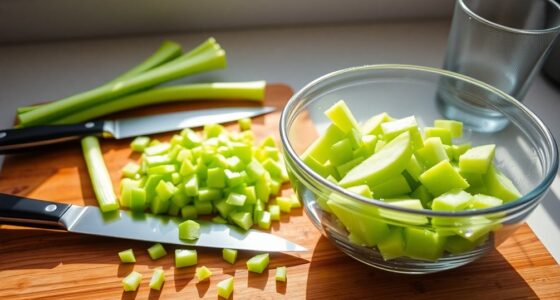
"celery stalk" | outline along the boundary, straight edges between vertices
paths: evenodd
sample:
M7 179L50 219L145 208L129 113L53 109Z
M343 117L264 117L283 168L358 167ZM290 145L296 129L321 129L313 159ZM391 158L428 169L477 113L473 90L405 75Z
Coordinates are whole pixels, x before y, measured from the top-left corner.
M152 69L170 61L180 56L182 52L181 46L175 42L169 41L164 41L158 50L145 60L143 62L115 78L107 83L108 84L133 77L148 70ZM45 104L41 104L37 105L21 107L17 108L17 115L22 114L35 109Z
M99 143L97 137L93 136L87 136L81 140L81 142L83 153L94 190L97 199L101 210L105 212L116 210L120 207L116 196L114 192L110 176L104 162Z
M246 100L263 101L266 81L255 81L253 82L210 83L194 84L157 88L114 99L101 105L91 107L65 116L49 123L52 124L71 124L85 121L113 113L133 108L162 103L178 101L187 101L204 99L237 100L241 99Z
M185 76L216 69L223 68L226 66L225 52L221 49L201 53L190 58L172 63L171 62L124 80L101 86L85 92L46 104L19 116L22 125L25 126L44 124L50 122L68 114L96 105L101 105L108 100L134 92L168 81Z

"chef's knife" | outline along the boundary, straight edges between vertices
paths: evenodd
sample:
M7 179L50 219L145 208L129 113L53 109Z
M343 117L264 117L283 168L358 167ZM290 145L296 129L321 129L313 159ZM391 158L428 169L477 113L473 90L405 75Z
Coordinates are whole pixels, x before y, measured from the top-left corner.
M213 123L223 123L253 117L274 111L274 107L233 107L231 108L221 108L187 111L114 120L91 121L86 123L65 125L49 125L0 130L0 154L13 152L22 149L65 141L88 135L100 135L117 139L146 135L201 126Z
M178 226L183 220L177 218L118 210L111 213L102 213L98 207L74 205L36 200L17 196L0 193L0 224L11 224L26 226L66 230L70 232L93 235L181 245L192 246L273 252L291 252L308 251L303 247L275 235L255 230L244 231L229 225L213 223L205 221L197 221L200 225L200 236L197 240L189 241L179 239Z

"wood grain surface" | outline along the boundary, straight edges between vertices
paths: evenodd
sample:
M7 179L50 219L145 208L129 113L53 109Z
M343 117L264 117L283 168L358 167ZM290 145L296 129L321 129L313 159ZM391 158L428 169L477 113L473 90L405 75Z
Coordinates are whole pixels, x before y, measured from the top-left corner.
M150 243L80 235L57 231L0 225L0 299L180 299L217 298L216 282L231 276L235 277L235 290L231 298L236 299L494 299L560 299L560 268L526 224L522 226L496 250L475 262L454 270L424 276L410 276L387 273L364 265L344 255L316 230L301 210L297 209L273 224L271 232L310 248L309 253L294 254L272 253L268 272L259 275L246 272L245 260L255 253L243 252L234 266L223 261L219 250L199 249L199 264L209 267L214 274L208 282L198 283L194 276L194 267L174 269L172 252L175 247L166 246L169 255L157 261L150 260L146 251ZM7 157L0 178L0 192L22 195L34 198L85 205L97 205L78 142L55 145L35 152ZM116 190L120 179L120 169L128 162L139 158L128 149L129 140L118 141L104 140L101 147ZM162 105L137 110L120 115L128 116L207 107L248 104L244 102L198 102ZM254 120L254 130L258 138L272 133L278 137L279 111ZM289 87L277 84L267 86L266 104L282 107L292 93ZM133 270L143 274L142 284L137 292L122 292L121 279ZM161 292L150 290L147 284L155 267L163 267L167 279ZM129 248L134 248L137 259L136 264L120 264L116 252ZM275 267L288 266L288 283L279 283L274 280ZM161 134L157 138L168 139L172 134ZM285 186L282 193L291 193L289 186Z

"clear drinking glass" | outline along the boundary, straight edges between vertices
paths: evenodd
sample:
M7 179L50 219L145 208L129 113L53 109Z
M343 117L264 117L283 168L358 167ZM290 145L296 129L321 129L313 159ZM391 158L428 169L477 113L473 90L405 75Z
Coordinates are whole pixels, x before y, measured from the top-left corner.
M553 41L560 31L560 5L552 0L457 0L448 41L447 53L444 63L444 69L463 74L485 82L509 94L518 100L522 100L526 94L534 76L538 71ZM508 124L507 120L490 105L482 105L482 100L474 97L466 85L457 84L448 88L457 89L457 93L439 95L440 108L446 117L461 120L475 131L491 132L503 129ZM442 85L450 85L450 82L442 81Z

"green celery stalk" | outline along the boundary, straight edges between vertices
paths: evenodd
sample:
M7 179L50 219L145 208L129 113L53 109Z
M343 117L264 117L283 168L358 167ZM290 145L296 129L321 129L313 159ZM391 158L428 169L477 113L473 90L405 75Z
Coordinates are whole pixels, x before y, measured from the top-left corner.
M70 114L58 119L50 124L72 124L89 120L113 113L133 108L161 103L177 101L187 101L205 99L234 100L242 99L246 100L263 101L266 81L255 81L253 82L210 83L183 85L157 88L115 99L101 105L92 107Z
M108 100L134 92L168 81L189 75L226 67L226 62L225 51L212 49L212 51L204 52L184 60L178 61L174 63L170 62L156 68L147 71L136 76L113 83L101 86L85 92L46 104L19 116L20 121L22 126L27 126L44 124L80 110L96 105L101 105Z
M169 41L164 41L158 50L145 60L131 69L120 75L115 78L107 83L108 84L114 83L118 81L126 79L131 78L139 74L159 66L181 56L182 52L181 46L175 42ZM40 105L26 106L17 108L17 115L22 114L35 109L46 104L38 104ZM207 43L202 44L206 45Z
M105 212L116 210L119 208L118 200L113 190L111 179L103 159L98 139L94 136L87 136L82 139L81 142L83 153L94 190L97 199L101 210Z

